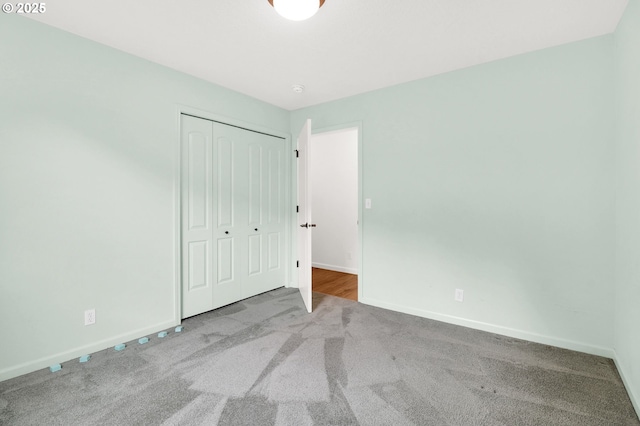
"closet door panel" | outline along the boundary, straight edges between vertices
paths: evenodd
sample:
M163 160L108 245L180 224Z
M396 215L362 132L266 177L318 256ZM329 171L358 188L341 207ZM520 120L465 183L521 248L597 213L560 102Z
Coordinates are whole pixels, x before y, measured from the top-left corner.
M216 169L213 185L215 194L217 218L215 232L217 244L217 279L214 287L213 298L213 305L217 308L237 301L243 298L242 288L244 279L243 266L246 256L243 249L246 236L241 227L243 212L247 208L243 200L246 196L246 178L243 179L244 169L242 162L245 150L240 142L242 130L214 122L213 127L213 140Z
M216 196L218 218L217 223L218 228L223 227L232 227L234 224L234 176L235 172L234 161L234 148L232 140L225 136L219 136L216 141L216 150L217 180L216 184L217 192L217 198Z
M247 270L249 276L254 276L262 273L262 235L252 235L248 237L249 244L248 245L248 272Z
M283 192L284 184L284 178L283 161L284 150L279 148L278 143L273 143L268 148L266 178L266 186L267 194L266 201L267 205L266 212L267 213L266 220L268 224L280 224L284 223L283 216L284 212L283 208L284 196Z
M274 137L255 133L253 137L253 143L261 149L252 148L253 175L260 178L254 178L253 185L259 185L261 194L260 215L260 225L257 232L261 237L260 263L261 267L260 273L249 277L249 285L254 293L264 292L284 285L285 271L281 260L284 254L282 244L284 240L284 140ZM258 151L260 155L258 163Z
M262 192L263 188L262 181L262 146L258 143L251 143L248 148L248 191L248 225L256 227L262 224L263 208L263 201Z
M214 267L211 250L213 238L212 157L211 139L212 133L212 122L182 115L181 120L181 218L182 286L182 318L201 313L213 309L212 299L213 295L212 271Z
M270 271L277 270L281 268L280 256L281 248L281 232L273 232L269 234L267 244L267 270Z
M234 255L235 257L234 248L234 238L218 238L217 263L217 285L228 283L234 281Z

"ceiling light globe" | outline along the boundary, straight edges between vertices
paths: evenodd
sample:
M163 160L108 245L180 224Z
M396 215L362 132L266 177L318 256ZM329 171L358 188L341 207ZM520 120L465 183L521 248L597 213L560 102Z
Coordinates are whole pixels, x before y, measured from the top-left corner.
M295 21L301 21L312 17L318 10L320 6L320 0L273 0L273 6L277 13L287 19Z

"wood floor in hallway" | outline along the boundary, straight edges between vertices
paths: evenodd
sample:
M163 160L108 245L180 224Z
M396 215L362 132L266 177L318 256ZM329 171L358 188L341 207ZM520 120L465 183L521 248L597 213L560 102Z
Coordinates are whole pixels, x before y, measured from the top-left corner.
M312 268L312 285L313 291L325 294L331 295L356 301L358 300L358 277L357 275L316 268Z

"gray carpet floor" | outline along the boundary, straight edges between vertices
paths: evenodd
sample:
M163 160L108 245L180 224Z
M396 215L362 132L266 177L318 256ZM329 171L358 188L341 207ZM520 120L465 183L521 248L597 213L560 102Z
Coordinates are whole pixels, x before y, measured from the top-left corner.
M542 345L367 306L344 299L314 293L315 312L307 315L297 290L281 288L184 321L183 333L170 332L163 340L153 336L145 346L131 341L122 353L111 349L92 354L90 362L81 364L77 359L64 363L61 372L42 370L0 383L0 425L10 425L395 425L640 425L612 360Z

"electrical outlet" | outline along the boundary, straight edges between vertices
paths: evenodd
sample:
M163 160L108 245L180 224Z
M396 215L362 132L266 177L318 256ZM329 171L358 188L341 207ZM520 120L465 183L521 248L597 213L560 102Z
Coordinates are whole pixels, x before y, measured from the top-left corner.
M455 295L454 297L455 301L462 302L463 302L464 294L462 293L464 293L462 289L456 289L455 291Z
M95 309L89 309L91 310L86 310L84 313L84 325L86 326L95 324L96 320L96 314Z
M365 208L367 209L371 209L372 207L372 200L370 199L365 199Z

